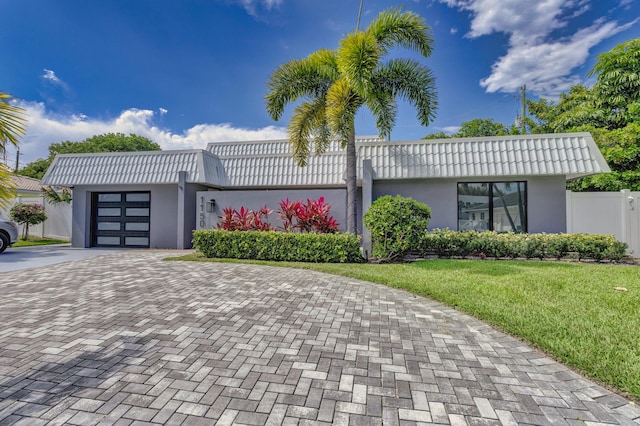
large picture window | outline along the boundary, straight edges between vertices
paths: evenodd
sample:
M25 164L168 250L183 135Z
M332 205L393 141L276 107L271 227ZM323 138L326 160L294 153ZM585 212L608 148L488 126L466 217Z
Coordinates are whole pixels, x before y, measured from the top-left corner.
M458 230L493 230L499 232L527 232L527 203L526 182L517 182L510 182L458 183Z

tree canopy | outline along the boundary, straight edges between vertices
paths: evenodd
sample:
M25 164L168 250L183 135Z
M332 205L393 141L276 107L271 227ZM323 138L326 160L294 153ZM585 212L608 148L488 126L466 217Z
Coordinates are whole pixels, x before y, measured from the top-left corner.
M463 138L469 137L500 136L520 133L520 129L512 125L511 127L496 121L492 118L479 118L468 121L462 123L458 132L450 135L448 135L443 132L438 132L426 135L423 139Z
M92 153L107 152L157 151L161 149L159 145L144 137L134 134L127 135L120 133L109 133L107 134L93 136L82 141L78 142L65 141L51 144L48 149L50 155L45 159L38 159L28 164L18 171L19 174L41 180L51 163L57 154Z
M302 59L292 60L281 65L273 72L267 84L268 92L265 98L267 111L275 121L280 119L287 104L303 99L296 107L288 126L288 132L293 156L301 166L305 165L312 152L319 154L326 150L332 140L339 141L347 156L347 230L356 234L356 203L357 187L356 180L355 117L358 110L365 105L373 115L380 135L384 138L388 137L396 121L398 96L416 107L418 119L425 125L433 118L437 104L435 81L430 70L415 60L396 58L385 60L390 51L398 47L415 51L425 58L431 55L433 42L430 29L422 17L414 13L392 8L380 13L364 31L356 31L346 35L335 50L321 49Z
M640 190L640 38L620 44L608 52L601 54L589 75L597 77L592 89L582 85L575 85L566 93L561 94L557 102L542 99L528 102L528 109L533 118L530 123L534 133L549 133L583 131L590 131L613 173L588 177L569 183L568 188L575 191L617 191L621 189Z

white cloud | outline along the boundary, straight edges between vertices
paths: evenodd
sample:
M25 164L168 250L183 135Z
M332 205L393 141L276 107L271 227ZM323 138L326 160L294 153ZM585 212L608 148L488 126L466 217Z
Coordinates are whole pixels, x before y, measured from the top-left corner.
M450 30L450 34L453 35L457 34L458 30L458 28L456 27L452 27Z
M440 130L450 135L456 133L460 130L461 127L459 126L445 126L447 127L443 127L437 128Z
M259 13L258 11L263 9L267 11L271 11L273 9L278 7L282 4L283 0L236 0L251 16L258 17Z
M282 139L287 137L286 129L280 127L272 126L256 129L238 128L228 123L208 124L198 124L179 134L156 126L153 121L157 112L132 108L124 111L117 118L106 120L93 119L83 114L61 116L48 113L43 103L22 101L20 105L25 108L28 115L27 133L20 143L21 161L22 165L40 158L48 157L48 146L52 143L67 141L81 141L91 136L108 133L134 133L148 138L161 146L162 150L175 149L205 149L208 142L223 141L258 140Z
M585 13L590 7L588 0L439 0L451 7L471 12L471 28L466 37L475 38L494 33L504 33L509 35L509 46L507 52L493 64L491 74L479 83L489 92L513 92L523 84L539 95L553 96L581 81L580 77L572 73L575 68L584 64L589 56L590 49L611 36L627 28L633 24L620 25L616 22L597 21L587 28L579 29L569 36L562 38L554 38L554 32L567 27L572 19Z
M160 115L164 115L168 113L168 110L164 108L160 107L162 108L159 108L159 111Z
M573 85L581 83L581 78L570 71L586 62L590 49L605 39L621 31L625 27L620 27L615 23L610 22L605 24L597 23L591 27L578 31L569 39L560 41L520 46L510 47L506 55L500 58L492 67L492 74L479 83L490 93L499 91L506 92L514 92L525 82L530 91L540 95L555 96L567 90Z
M59 78L53 70L46 69L42 70L44 71L43 75L41 76L43 79L48 81L52 83L65 89L68 87L66 83Z

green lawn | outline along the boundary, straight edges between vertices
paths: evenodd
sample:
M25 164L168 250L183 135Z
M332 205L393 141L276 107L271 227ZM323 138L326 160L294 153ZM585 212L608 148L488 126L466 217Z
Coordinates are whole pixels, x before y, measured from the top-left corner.
M488 322L509 333L525 339L563 363L579 370L596 380L626 393L636 400L640 400L640 267L634 266L558 262L521 261L426 260L407 264L323 264L251 262L270 265L304 268L357 278L407 290L415 294L436 299ZM206 260L197 256L185 256L176 260ZM621 286L628 291L615 290Z
M18 247L35 246L42 245L61 244L68 243L68 240L62 240L46 238L30 237L28 240L23 240L21 239L12 245L12 247Z

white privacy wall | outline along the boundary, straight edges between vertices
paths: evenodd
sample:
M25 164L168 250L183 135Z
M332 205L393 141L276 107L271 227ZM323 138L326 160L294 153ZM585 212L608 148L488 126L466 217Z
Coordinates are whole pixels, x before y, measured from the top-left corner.
M631 192L627 189L619 192L575 192L567 191L567 232L572 233L605 234L614 236L619 240L625 242L629 245L628 251L635 257L640 257L640 192Z

